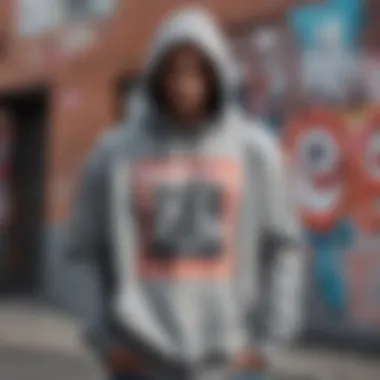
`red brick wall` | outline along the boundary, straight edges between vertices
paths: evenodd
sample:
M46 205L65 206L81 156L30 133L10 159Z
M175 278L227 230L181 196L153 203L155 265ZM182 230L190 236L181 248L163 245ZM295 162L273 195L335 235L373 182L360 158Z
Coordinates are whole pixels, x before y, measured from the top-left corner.
M59 84L54 91L51 108L52 112L51 118L48 175L48 202L47 207L49 220L58 222L65 219L70 205L71 195L85 154L91 147L100 134L110 125L113 119L113 90L109 78L100 75L93 77L70 79Z

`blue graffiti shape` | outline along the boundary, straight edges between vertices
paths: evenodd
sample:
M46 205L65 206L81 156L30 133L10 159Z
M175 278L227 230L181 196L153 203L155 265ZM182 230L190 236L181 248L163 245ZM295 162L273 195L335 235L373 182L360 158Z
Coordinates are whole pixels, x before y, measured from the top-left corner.
M353 226L349 221L345 220L338 223L330 231L324 232L308 231L308 241L313 251L314 255L313 267L316 283L322 299L329 310L338 313L345 313L347 307L348 297L348 290L346 274L344 270L343 261L344 253L352 246L354 239L354 231Z

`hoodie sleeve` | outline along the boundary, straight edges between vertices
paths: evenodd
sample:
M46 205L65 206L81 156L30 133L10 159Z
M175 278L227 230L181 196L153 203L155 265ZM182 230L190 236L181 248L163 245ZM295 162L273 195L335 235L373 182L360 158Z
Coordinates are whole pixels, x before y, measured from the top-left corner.
M69 227L69 253L71 259L80 261L92 259L100 249L103 249L107 242L107 225L106 220L107 216L106 195L106 153L103 139L93 150L87 158L84 165L84 169L81 176L77 190L72 218Z
M107 315L108 290L112 279L110 273L109 237L107 182L108 164L110 140L109 132L95 147L87 158L79 184L74 205L73 213L68 230L68 257L72 265L79 269L80 274L78 280L82 289L87 295L78 311L83 321L86 340L98 354L103 355L107 349L109 342Z
M267 338L278 343L287 343L296 339L303 322L303 296L301 292L304 288L304 252L301 242L301 231L295 208L291 199L290 176L286 169L285 160L280 147L276 139L268 134L263 136L260 152L260 158L262 178L262 190L261 194L262 216L261 233L262 295L265 306Z

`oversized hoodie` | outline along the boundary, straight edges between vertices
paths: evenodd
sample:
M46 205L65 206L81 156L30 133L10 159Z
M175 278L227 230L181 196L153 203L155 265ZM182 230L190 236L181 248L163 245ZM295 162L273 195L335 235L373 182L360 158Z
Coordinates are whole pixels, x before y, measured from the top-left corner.
M288 195L288 186L280 152L276 143L261 125L245 119L233 102L233 96L237 83L233 62L221 33L209 15L197 9L189 9L171 16L156 36L148 60L143 83L145 107L131 128L123 128L110 132L102 139L89 158L81 183L71 228L70 241L72 256L90 262L97 267L101 285L99 314L88 325L95 343L102 348L112 339L116 339L141 357L154 378L176 379L192 373L196 379L209 378L211 360L213 370L225 370L235 357L260 342L253 321L262 311L267 300L273 300L265 319L271 335L286 340L294 334L299 323L299 298L296 292L301 274L298 256L299 229ZM214 71L220 90L217 115L204 122L194 135L183 135L168 115L162 115L157 109L151 86L157 68L172 49L183 44L193 45L205 56ZM293 253L290 260L283 259L289 251ZM267 266L277 269L267 273ZM265 329L262 323L259 333Z

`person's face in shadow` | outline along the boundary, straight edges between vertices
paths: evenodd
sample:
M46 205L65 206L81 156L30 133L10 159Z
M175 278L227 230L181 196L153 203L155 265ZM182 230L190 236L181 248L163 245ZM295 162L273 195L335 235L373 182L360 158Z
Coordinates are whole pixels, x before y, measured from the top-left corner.
M174 50L166 59L164 65L164 73L162 77L162 86L165 104L166 102L167 111L179 121L185 124L195 123L201 120L207 114L211 92L211 87L210 68L207 63L205 58L195 49L190 46L183 46Z

